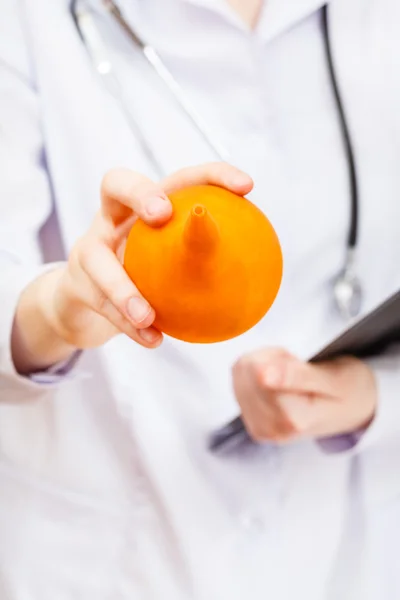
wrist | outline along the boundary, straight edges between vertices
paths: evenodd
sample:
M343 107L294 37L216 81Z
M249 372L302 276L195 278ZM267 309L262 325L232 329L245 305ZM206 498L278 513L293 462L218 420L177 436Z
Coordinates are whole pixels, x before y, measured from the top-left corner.
M37 286L36 291L36 301L41 320L45 322L46 326L51 334L63 344L75 348L75 345L71 339L70 333L66 323L68 323L68 314L73 309L70 305L74 303L70 300L66 288L65 281L67 274L66 267L62 266L49 272L36 281Z
M11 342L12 356L16 370L21 374L27 374L46 369L59 362L67 359L76 351L76 347L68 342L62 335L61 328L57 326L57 319L54 311L56 292L65 268L61 267L48 272L39 277L28 286L21 294L15 315L13 326Z

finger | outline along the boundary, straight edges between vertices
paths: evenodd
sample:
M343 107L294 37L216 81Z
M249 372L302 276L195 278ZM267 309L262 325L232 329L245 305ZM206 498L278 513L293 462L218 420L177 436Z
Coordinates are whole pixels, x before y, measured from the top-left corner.
M108 172L103 179L101 187L102 215L107 219L111 221L115 227L119 225L134 213L148 224L159 225L165 222L172 216L172 206L162 187L144 176L127 169L115 169Z
M75 257L74 264L75 271L74 275L76 296L80 304L84 304L101 318L96 324L98 328L97 342L102 343L113 337L118 334L123 333L140 344L148 348L154 348L160 345L163 339L162 334L152 326L144 329L136 329L133 324L126 319L96 285L86 272L81 268L77 259ZM72 328L74 332L75 340L81 338L81 342L75 345L83 348L92 347L88 341L85 331L88 326L88 315L80 315L79 311L72 314ZM70 310L74 311L73 306Z
M339 399L334 399L323 397L317 397L310 400L305 395L283 394L279 398L279 403L287 413L296 430L296 438L323 438L339 434L341 435L353 432L355 428L354 410L349 409L349 405Z
M319 398L310 398L307 394L284 393L276 394L276 401L281 411L285 414L287 419L291 424L296 437L311 436L318 426L324 422L323 418L321 422L321 416L326 415L326 410L327 400ZM332 405L332 400L328 402Z
M163 336L158 330L151 326L143 329L138 329L126 318L122 315L109 299L104 297L98 289L97 292L93 297L91 307L95 312L103 317L113 326L116 333L122 333L128 336L134 341L147 348L156 348L163 342Z
M93 308L98 312L102 311L109 301L123 317L136 328L143 329L149 327L155 319L155 311L143 297L125 272L112 250L97 240L90 240L85 247L80 249L79 256L79 264L81 268L87 275L96 289L100 292L97 296L99 306Z
M238 194L243 195L249 193L253 187L253 182L250 176L233 166L222 162L210 163L199 166L185 168L164 179L161 183L164 190L168 194L184 188L196 185L203 185L208 184L220 186Z
M334 399L337 395L337 384L334 375L328 370L324 369L322 365L313 365L294 359L290 359L279 364L273 364L269 365L264 369L263 378L264 384L271 389L298 394L303 394L310 397L315 396L321 396Z
M244 409L242 412L242 418L246 429L250 436L254 441L261 442L273 441L274 442L285 442L294 439L297 433L295 429L290 422L278 416L276 412L270 410L264 405L257 413L253 413Z
M309 395L320 395L330 397L336 397L336 387L334 373L327 369L322 365L314 365L300 360L282 349L269 349L266 351L261 351L250 356L246 359L253 363L256 368L260 385L271 390L283 392L297 393Z
M108 322L112 324L117 331L126 335L138 344L148 348L156 348L163 342L163 335L155 328L151 326L144 329L137 329L126 319L119 312L108 300L104 302L95 302L96 307L95 312L105 318Z
M285 414L279 409L271 393L264 390L259 385L255 371L250 364L243 361L238 361L233 369L233 384L235 395L241 409L243 420L247 430L252 438L257 441L275 441L289 439L294 430L291 424L286 418Z
M123 262L124 250L128 235L137 218L133 213L119 225L115 225L112 221L104 217L104 215L99 211L95 216L89 234L90 239L100 240L116 254L121 263Z

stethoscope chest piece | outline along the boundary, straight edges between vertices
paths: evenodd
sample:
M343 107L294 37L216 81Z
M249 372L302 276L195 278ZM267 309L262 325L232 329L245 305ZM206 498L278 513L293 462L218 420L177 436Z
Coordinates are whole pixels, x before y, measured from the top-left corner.
M354 249L349 249L345 266L334 282L334 287L333 287L335 303L338 310L342 317L347 320L356 317L360 313L362 304L362 288L360 280L355 273L353 265L354 261Z

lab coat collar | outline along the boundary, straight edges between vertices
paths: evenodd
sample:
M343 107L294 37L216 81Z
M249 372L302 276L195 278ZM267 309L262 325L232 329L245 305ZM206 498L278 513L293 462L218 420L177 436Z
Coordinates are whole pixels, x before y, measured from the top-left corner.
M259 37L265 41L269 41L285 31L314 12L322 8L330 0L264 0L264 4L255 32ZM201 6L219 13L229 20L241 29L248 29L240 18L229 5L227 0L179 0L194 5Z
M257 27L257 31L260 37L265 41L269 41L283 33L315 12L321 9L324 5L329 4L329 0L264 0L264 7Z

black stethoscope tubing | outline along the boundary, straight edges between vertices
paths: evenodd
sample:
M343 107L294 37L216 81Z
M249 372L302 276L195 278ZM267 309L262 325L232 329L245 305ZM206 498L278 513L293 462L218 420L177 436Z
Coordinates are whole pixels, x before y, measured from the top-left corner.
M322 17L323 37L328 67L329 75L338 111L339 120L342 133L349 172L350 196L351 201L350 224L347 245L349 249L353 249L357 246L359 195L355 161L355 157L348 125L335 72L335 70L329 32L328 15L328 8L325 4L322 9Z

